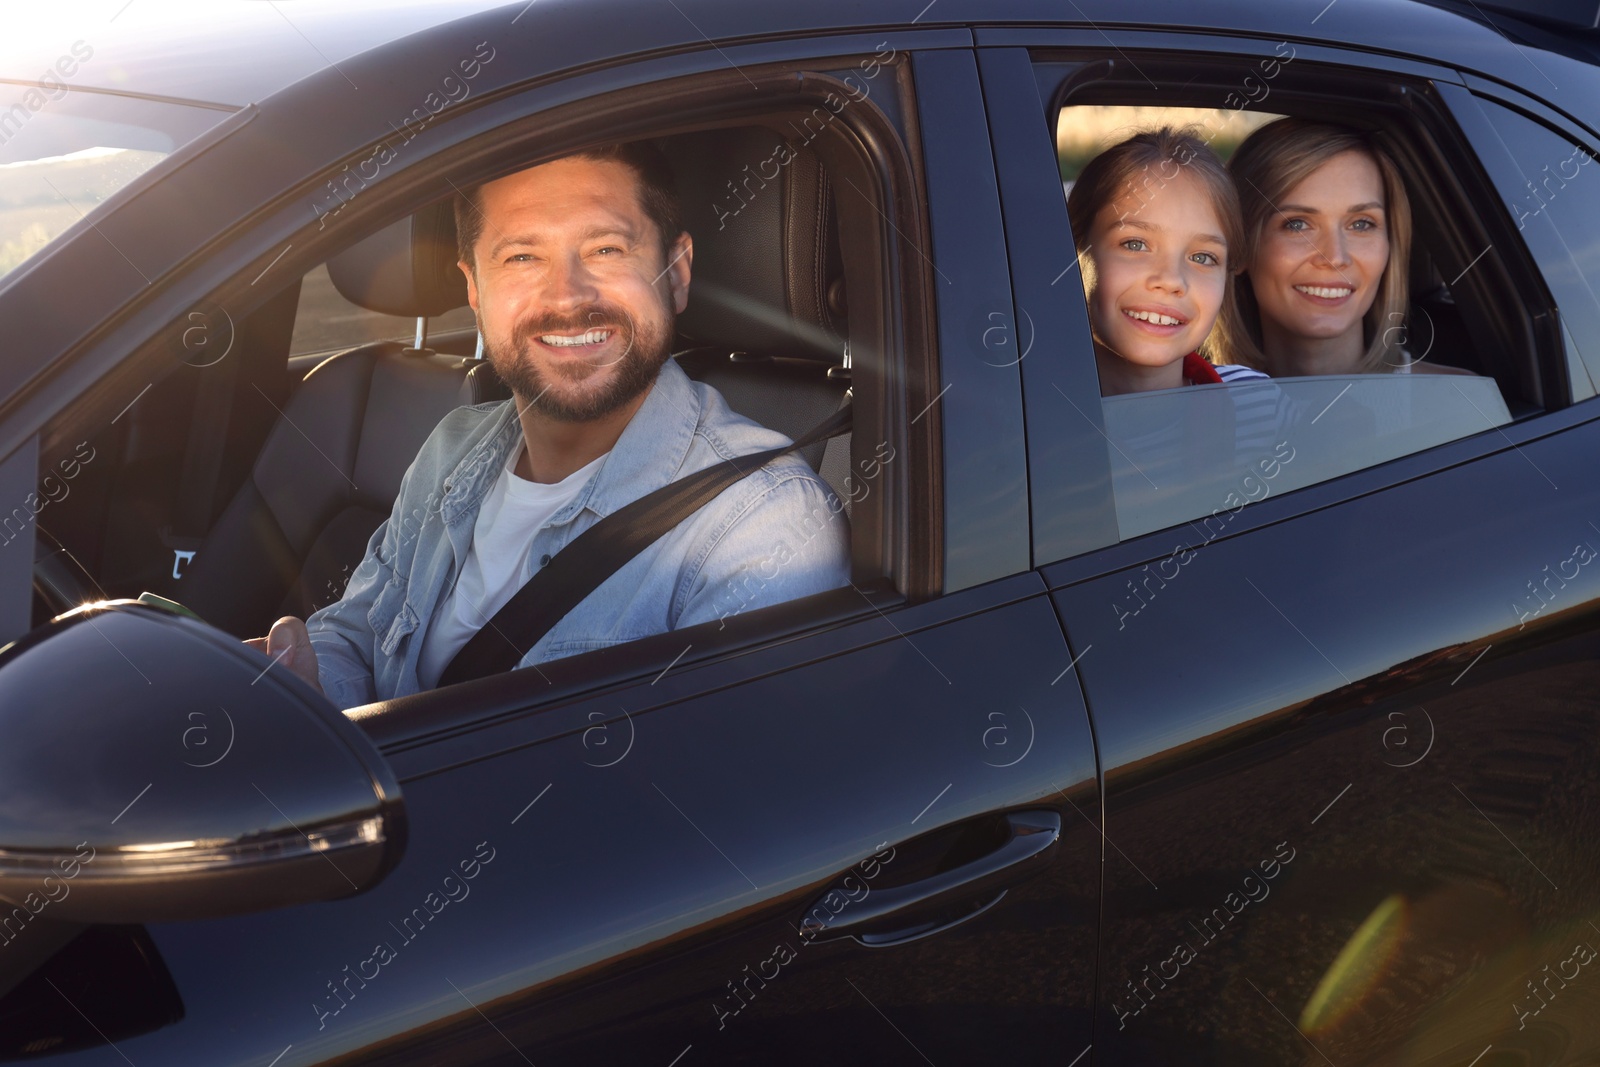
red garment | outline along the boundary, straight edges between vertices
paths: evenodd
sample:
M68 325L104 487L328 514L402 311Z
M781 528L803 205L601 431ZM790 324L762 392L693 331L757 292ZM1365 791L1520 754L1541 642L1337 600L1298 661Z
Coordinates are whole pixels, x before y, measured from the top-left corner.
M1191 352L1183 357L1183 375L1186 385L1211 384L1220 384L1222 379L1212 364L1196 352Z

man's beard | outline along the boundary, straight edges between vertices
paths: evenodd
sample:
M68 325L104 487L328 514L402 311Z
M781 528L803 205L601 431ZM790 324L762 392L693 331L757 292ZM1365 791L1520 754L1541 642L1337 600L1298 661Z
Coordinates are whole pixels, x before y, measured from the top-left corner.
M517 325L510 345L503 347L484 338L485 354L494 370L517 397L520 410L533 410L561 422L584 422L600 418L632 402L653 384L662 365L670 358L674 327L670 309L663 323L641 324L624 310L607 302L586 305L567 315L549 313ZM580 356L570 357L553 368L558 381L549 380L529 354L540 335L569 333L603 327L614 332L623 346L623 355L611 363L597 366ZM614 375L608 385L599 391L571 399L558 395L562 380L576 384L615 366Z

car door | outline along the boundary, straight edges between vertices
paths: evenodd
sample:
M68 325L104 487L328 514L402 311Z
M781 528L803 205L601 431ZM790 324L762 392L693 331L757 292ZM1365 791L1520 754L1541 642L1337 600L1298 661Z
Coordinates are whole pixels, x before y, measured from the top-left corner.
M1016 362L991 357L984 341L990 311L1011 306L998 199L974 56L964 32L894 36L921 134L913 181L881 228L904 291L922 285L935 292L936 380L910 382L905 394L919 401L886 420L903 460L886 462L884 489L908 500L909 469L930 471L934 493L906 506L917 562L900 579L914 597L886 578L597 653L356 710L400 780L410 831L404 858L379 887L349 899L232 918L150 925L140 950L159 960L182 1006L60 1063L201 1062L217 1064L599 1062L658 1057L661 1062L1048 1062L1080 1056L1089 1044L1099 900L1100 835L1094 742L1059 620L1029 554L1021 389ZM744 67L873 52L865 37L730 50ZM673 74L721 67L727 57L717 51L674 61ZM569 98L583 87L557 86L531 103ZM266 257L270 228L241 239ZM651 92L649 66L630 77Z
M1143 47L1171 49L1174 36L980 30L985 90L999 163L1018 316L1038 338L1024 366L1036 551L1069 640L1093 721L1105 782L1105 899L1095 1056L1099 1063L1403 1063L1572 1062L1594 1053L1595 880L1597 615L1600 490L1590 460L1600 442L1594 402L1552 398L1543 414L1294 493L1216 502L1226 521L1119 539L1081 287L1051 288L1074 265L1052 138L1059 81L1040 66L1058 56L1093 70L1152 62ZM1471 147L1453 161L1464 186L1485 175L1483 210L1501 228L1500 255L1537 281L1536 257L1571 324L1593 318L1579 266L1595 247L1591 227L1547 209L1539 234L1519 238L1508 217L1545 161L1584 158L1583 138L1519 135L1487 119L1458 72L1439 66L1430 78ZM1233 54L1247 71L1280 41L1189 37L1181 45L1195 55ZM1299 57L1389 76L1385 60L1294 41ZM1575 367L1585 340L1542 348L1543 367ZM1169 99L1175 105L1222 107L1217 101Z

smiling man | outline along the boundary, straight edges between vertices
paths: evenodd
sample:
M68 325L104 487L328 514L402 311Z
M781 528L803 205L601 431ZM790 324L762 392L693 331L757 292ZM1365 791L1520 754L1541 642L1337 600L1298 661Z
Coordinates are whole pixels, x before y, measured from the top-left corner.
M671 171L656 148L637 142L558 159L485 184L456 203L462 268L489 362L514 393L514 399L456 409L436 427L407 471L389 519L375 531L342 599L306 619L279 618L267 637L250 641L345 707L431 688L466 642L541 566L561 567L560 550L595 522L652 490L721 461L787 444L787 438L732 412L714 388L691 381L670 357L675 318L688 304L694 243L681 226ZM631 641L639 637L848 584L848 529L826 486L799 456L790 453L745 477L611 575L528 651L520 666Z

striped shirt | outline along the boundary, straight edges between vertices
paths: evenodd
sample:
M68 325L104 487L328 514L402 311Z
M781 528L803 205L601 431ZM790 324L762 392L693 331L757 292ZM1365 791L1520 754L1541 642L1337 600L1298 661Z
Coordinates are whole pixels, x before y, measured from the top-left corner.
M1212 365L1193 352L1184 359L1185 385L1195 387L1104 397L1102 407L1110 453L1114 497L1121 537L1125 539L1212 513L1213 509L1229 506L1229 498L1263 459L1270 459L1287 426L1293 421L1296 405L1265 373L1240 365Z

